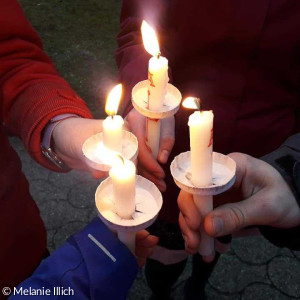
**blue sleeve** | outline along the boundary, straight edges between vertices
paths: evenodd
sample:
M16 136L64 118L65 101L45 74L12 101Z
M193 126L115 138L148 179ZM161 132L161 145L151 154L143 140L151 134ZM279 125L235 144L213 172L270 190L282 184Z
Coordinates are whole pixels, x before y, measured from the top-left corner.
M31 276L12 291L10 299L18 299L26 297L26 299L77 299L83 300L88 299L126 299L126 295L136 276L138 268L135 258L130 252L106 227L97 217L91 223L80 232L71 237L66 243L52 254L49 258L45 259Z

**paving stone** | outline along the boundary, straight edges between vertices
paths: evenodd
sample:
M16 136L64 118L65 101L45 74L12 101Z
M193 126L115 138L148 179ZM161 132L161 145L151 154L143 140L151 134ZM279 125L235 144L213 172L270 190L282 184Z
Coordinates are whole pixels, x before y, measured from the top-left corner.
M189 256L184 270L174 285L172 289L172 293L171 298L175 300L181 300L184 293L184 292L186 281L191 275L192 271L192 256Z
M34 180L30 181L30 192L33 197L33 198L38 204L38 205L42 204L48 200L49 199L53 199L58 200L63 199L67 200L68 189L64 188L59 188L55 186L48 181L47 180L37 179L39 180Z
M40 165L35 162L31 160L31 161L22 163L22 170L26 177L28 181L37 180L41 179L44 180L48 180L49 175L51 172L50 170L46 169Z
M87 224L86 222L76 221L74 222L67 223L58 230L57 231L53 238L54 242L55 249L56 249L63 244L64 244L68 237L75 233L81 229Z
M262 264L266 263L276 256L278 252L278 248L271 244L265 239L261 236L254 236L250 237L240 238L232 240L231 246L237 256L243 261L248 262L252 264Z
M131 288L128 293L127 298L127 300L147 300L151 298L152 292L150 288L148 287L144 273L143 269L141 270L140 270Z
M295 257L293 253L294 252L287 248L279 248L278 254L276 255L281 256L285 256L293 258ZM299 260L300 258L300 253L299 255Z
M88 182L80 183L70 189L70 191L68 195L68 200L74 207L81 208L90 208L95 207L95 193L99 183L95 181L93 182Z
M56 234L57 230L47 230L47 247L50 253L53 252L54 248L54 235Z
M89 220L88 215L89 217L89 211L86 209L76 209L69 204L68 202L64 201L50 200L40 205L41 215L45 223L47 229L57 229L60 227L64 226L64 224L76 221L81 221L79 222L87 223Z
M278 289L283 292L283 293L293 297L300 297L300 263L297 259L288 257L276 257L268 264L268 275L271 281L276 287Z
M236 256L222 255L221 256L209 280L209 282L217 291L233 294L239 293L241 291L247 286L252 283L257 282L268 282L266 275L266 265L250 265L241 261Z
M97 211L96 207L94 207L90 209L89 216L88 217L89 219L93 219L94 217L98 217Z
M207 284L205 289L206 299L209 300L239 300L241 299L241 295L237 293L235 294L226 294L214 289L210 284Z
M294 255L294 257L296 257L299 261L300 259L300 251L292 251Z
M69 188L81 182L98 182L99 185L99 180L94 179L90 173L85 172L81 172L73 170L67 173L50 172L49 175L49 181L55 184L56 186L61 187L67 187Z
M22 163L27 162L31 162L32 160L32 159L28 153L25 149L23 144L21 140L19 138L15 137L11 137L10 136L9 141L11 145L18 154L22 162Z
M265 284L255 283L245 288L245 289L242 295L242 300L261 300L265 299L280 300L286 300L291 299L279 291L273 286L269 284Z
M22 164L22 170L23 172L26 176L29 181L33 179L47 179L50 172L48 169L44 168L32 159L27 152L24 147L22 141L18 138L12 137L14 138L9 138L10 143L18 154L21 160Z

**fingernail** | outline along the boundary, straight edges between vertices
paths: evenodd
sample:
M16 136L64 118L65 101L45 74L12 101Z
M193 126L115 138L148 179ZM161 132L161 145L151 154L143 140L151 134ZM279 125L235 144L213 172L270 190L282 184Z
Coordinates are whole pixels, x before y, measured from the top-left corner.
M214 234L216 236L219 234L221 234L223 230L224 224L222 219L218 217L214 217L212 222L213 226Z
M161 192L165 192L167 188L165 184L161 184L160 186L159 184L159 188Z
M159 182L158 180L157 186L160 190L160 191L164 192L166 189L166 185L164 181L160 180Z
M159 159L162 163L163 163L167 162L169 154L169 151L165 150L163 150L160 152Z

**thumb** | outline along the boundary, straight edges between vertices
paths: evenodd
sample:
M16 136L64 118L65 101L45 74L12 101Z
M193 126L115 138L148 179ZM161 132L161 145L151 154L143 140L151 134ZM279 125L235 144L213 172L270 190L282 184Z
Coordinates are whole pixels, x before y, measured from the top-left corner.
M257 197L253 196L243 201L235 203L230 203L220 206L207 215L204 222L205 230L210 236L217 237L226 235L231 234L236 231L247 226L254 225L263 225L268 223L268 216L262 208L259 201L258 201Z
M169 117L171 118L163 119L161 125L160 148L159 146L158 161L161 163L166 163L168 159L174 145L175 141L175 118L173 117Z

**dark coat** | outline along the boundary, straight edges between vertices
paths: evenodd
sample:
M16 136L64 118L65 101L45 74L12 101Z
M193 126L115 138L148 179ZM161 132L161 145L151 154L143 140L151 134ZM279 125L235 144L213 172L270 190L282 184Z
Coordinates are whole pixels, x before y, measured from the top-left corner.
M259 157L275 150L290 136L299 131L299 110L300 38L300 2L296 0L282 0L278 1L264 0L243 1L219 0L191 0L187 1L177 0L125 0L123 4L121 15L121 30L118 37L119 46L116 55L121 81L125 83L126 96L125 115L131 109L130 102L131 89L138 81L147 79L147 65L150 57L143 48L140 32L140 26L143 19L148 20L156 29L160 42L162 55L169 59L172 82L182 92L183 96L201 97L202 109L214 111L214 150L225 154L236 151ZM181 109L176 117L176 141L170 160L176 155L189 149L189 137L187 120L192 111ZM169 163L166 167L168 192L164 193L164 204L160 215L164 219L175 222L178 218L178 209L176 203L178 192L169 171Z

